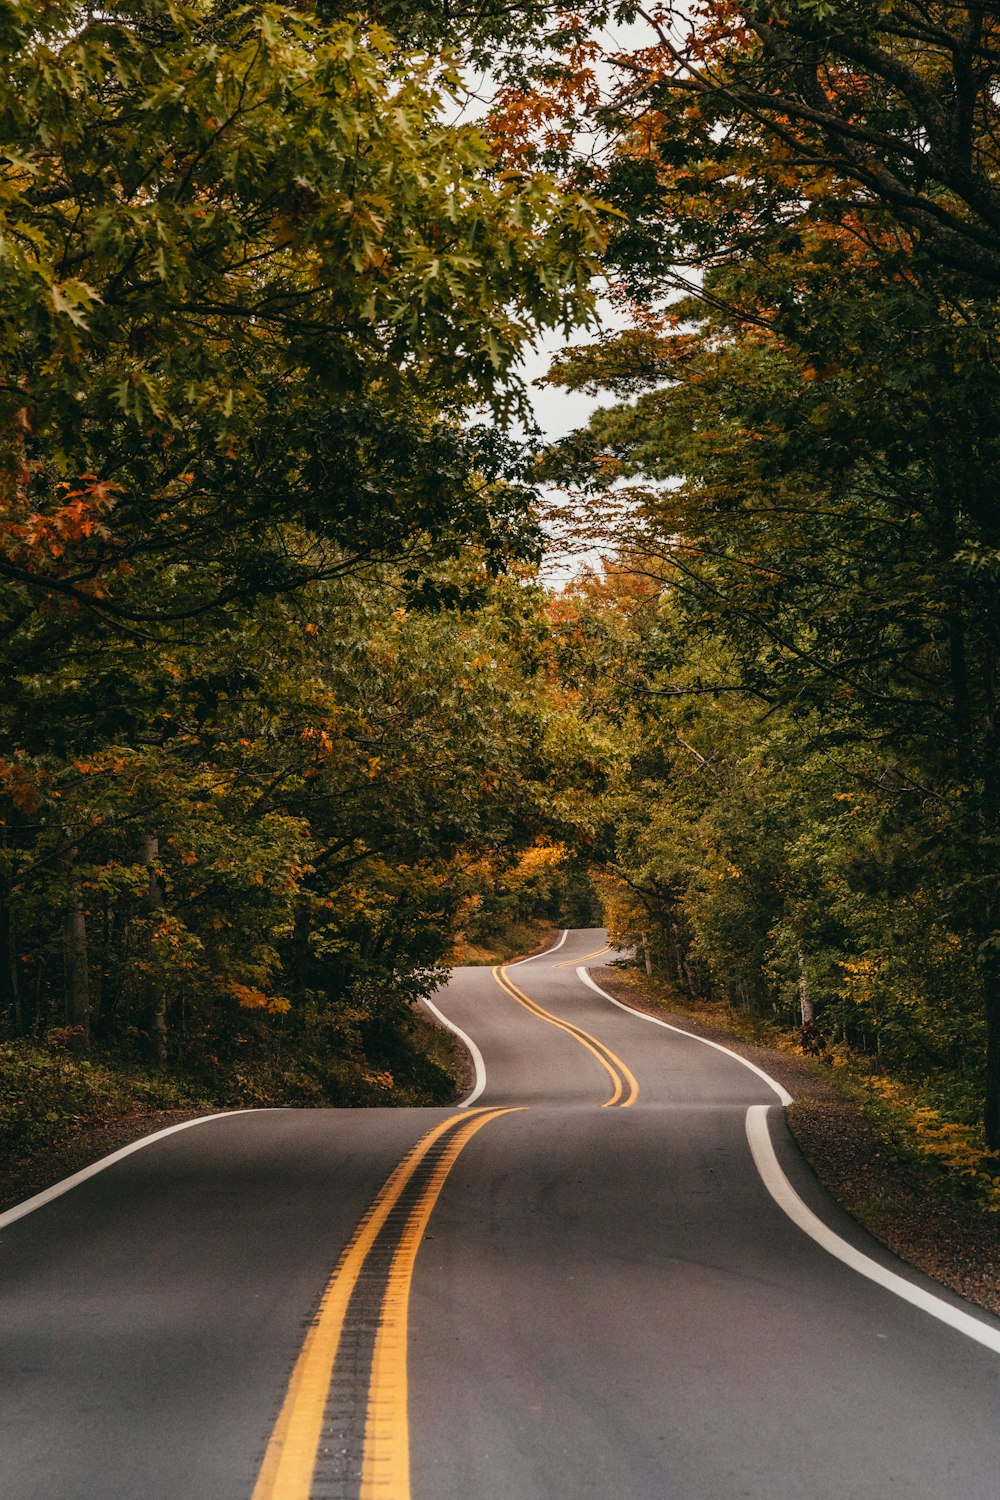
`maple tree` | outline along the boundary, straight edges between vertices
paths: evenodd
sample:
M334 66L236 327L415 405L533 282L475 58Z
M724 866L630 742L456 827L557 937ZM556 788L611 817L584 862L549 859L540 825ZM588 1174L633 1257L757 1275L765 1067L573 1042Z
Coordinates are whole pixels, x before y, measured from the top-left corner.
M904 230L919 255L996 287L1000 282L1000 164L996 134L996 82L1000 61L1000 21L990 4L900 0L885 6L818 0L701 0L695 4L637 7L653 32L653 46L623 60L631 85L624 96L633 115L646 106L655 111L657 133L684 154L691 133L714 142L733 163L757 148L761 136L785 156L789 169L783 183L770 179L769 206L794 218L803 206L824 202L833 178L843 184L833 208L879 227L887 214ZM726 226L752 230L749 213ZM728 184L720 178L715 186L724 200Z

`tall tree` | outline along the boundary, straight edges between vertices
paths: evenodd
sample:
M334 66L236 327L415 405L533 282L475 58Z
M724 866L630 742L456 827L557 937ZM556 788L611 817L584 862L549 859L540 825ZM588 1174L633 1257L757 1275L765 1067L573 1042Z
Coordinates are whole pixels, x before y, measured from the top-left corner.
M455 102L453 78L433 57L403 54L378 26L324 25L295 5L174 4L159 0L92 8L65 0L44 7L8 0L0 8L0 217L4 319L0 351L0 461L5 509L0 520L0 575L15 585L13 616L52 596L140 628L342 571L355 559L393 558L473 539L497 557L526 547L524 490L488 483L510 475L509 450L464 419L479 404L502 414L517 403L517 358L537 327L570 323L588 304L589 259L599 242L594 211L541 176L499 174L476 127L447 123Z
M1000 453L993 346L997 315L990 218L996 180L995 19L978 6L893 7L707 5L650 13L654 45L619 60L625 81L603 116L611 144L594 172L619 214L607 260L610 274L638 311L632 330L560 361L555 379L627 398L562 448L552 470L607 496L619 489L620 535L655 565L681 603L692 643L722 634L727 646L703 682L685 680L688 694L736 692L799 715L812 743L853 759L868 778L867 751L880 746L899 799L932 799L914 837L914 860L933 847L939 867L938 896L974 970L987 1037L985 1125L991 1146L1000 1147L1000 922L998 752L995 703L1000 627L994 585L1000 523L994 498Z
M807 203L824 194L831 172L851 186L844 203L879 224L887 211L930 260L1000 287L1000 157L997 138L1000 19L988 0L896 0L891 6L838 0L706 0L680 5L667 2L638 10L653 30L655 45L623 61L630 78L626 107L634 116L643 107L655 110L659 127L684 153L686 132L701 119L713 120L713 140L725 151L736 151L763 132L795 165L786 185L788 208L794 208L793 184Z

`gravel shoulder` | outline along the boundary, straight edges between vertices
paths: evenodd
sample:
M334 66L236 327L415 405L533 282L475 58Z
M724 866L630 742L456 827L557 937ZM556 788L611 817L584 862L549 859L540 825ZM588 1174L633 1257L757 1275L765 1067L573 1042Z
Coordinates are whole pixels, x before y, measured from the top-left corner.
M741 1038L717 1023L707 1024L688 1010L673 1010L644 994L642 975L613 967L591 969L596 982L625 1004L673 1023L697 1035L722 1044L766 1070L794 1096L787 1113L789 1127L812 1170L838 1203L895 1254L974 1304L1000 1316L1000 1215L955 1197L932 1173L900 1160L891 1141L857 1103L836 1089L823 1065Z

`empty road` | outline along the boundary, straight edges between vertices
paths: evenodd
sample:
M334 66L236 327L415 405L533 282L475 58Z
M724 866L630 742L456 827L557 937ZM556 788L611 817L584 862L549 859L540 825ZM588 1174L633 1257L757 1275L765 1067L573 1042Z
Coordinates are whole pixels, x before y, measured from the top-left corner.
M470 1046L476 1081L464 1104L448 1110L253 1111L214 1117L157 1137L28 1213L0 1215L0 1488L4 1500L755 1500L997 1500L1000 1495L1000 1324L895 1260L835 1207L804 1165L783 1124L783 1090L729 1053L621 1008L586 982L586 964L605 962L603 932L569 931L552 951L502 970L458 969L432 1003Z

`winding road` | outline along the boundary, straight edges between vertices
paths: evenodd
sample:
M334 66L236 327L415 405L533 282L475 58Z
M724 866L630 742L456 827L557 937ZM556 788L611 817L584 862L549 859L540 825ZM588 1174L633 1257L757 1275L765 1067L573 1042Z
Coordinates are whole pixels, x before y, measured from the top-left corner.
M751 1500L1000 1500L1000 1324L893 1258L835 1207L804 1165L783 1124L784 1090L730 1052L623 1008L592 984L586 966L608 961L603 932L569 931L551 951L502 969L458 969L432 1002L438 1016L462 1035L475 1064L475 1086L462 1105L446 1110L251 1111L202 1119L127 1148L78 1181L0 1216L0 1493L4 1500Z

